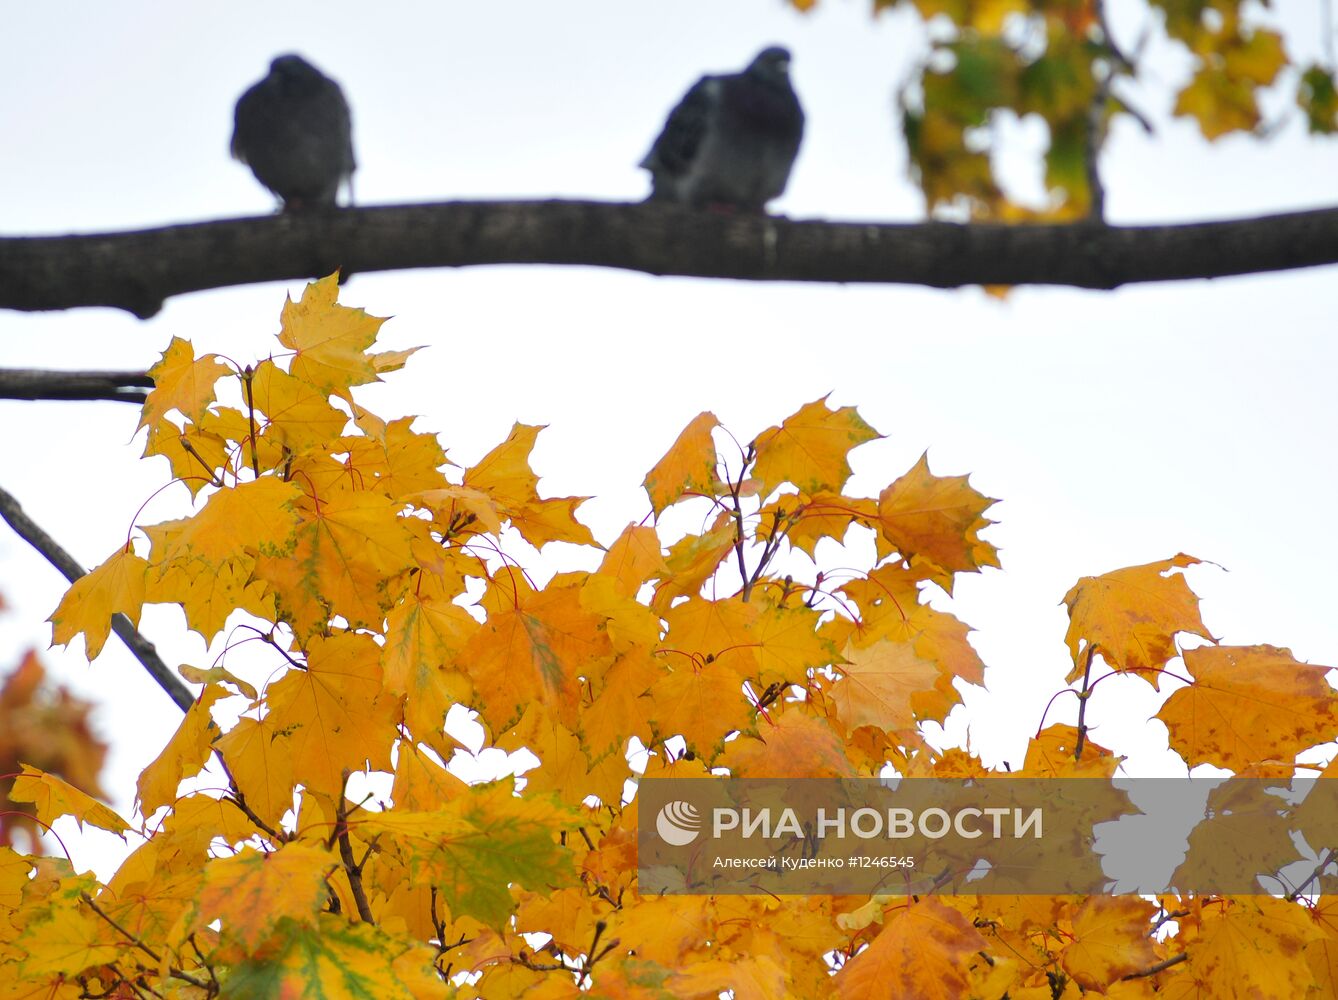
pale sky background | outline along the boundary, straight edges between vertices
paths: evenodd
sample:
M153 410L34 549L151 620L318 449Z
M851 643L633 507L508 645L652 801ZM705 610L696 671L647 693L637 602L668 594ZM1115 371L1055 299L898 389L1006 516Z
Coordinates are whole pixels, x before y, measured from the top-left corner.
M545 495L594 494L580 514L604 543L648 510L639 482L692 416L710 408L742 441L828 391L833 405L854 405L887 439L855 451L853 492L876 494L927 450L935 474L971 474L974 487L1003 501L992 510L1004 569L960 580L955 601L938 601L975 627L989 691L972 691L950 720L946 742L970 741L989 765L1019 761L1067 667L1062 596L1078 578L1186 552L1224 566L1190 571L1207 626L1225 642L1286 645L1303 661L1338 664L1334 516L1338 507L1336 269L1138 287L1112 293L1022 288L1000 303L979 292L667 279L599 269L497 267L355 276L341 300L393 318L382 330L386 348L428 344L405 372L360 397L384 418L415 412L464 466L503 439L514 421L549 424L533 457ZM772 210L797 218L914 221L924 216L894 115L894 92L925 42L919 20L905 11L872 19L866 0L827 0L806 17L777 0L475 4L381 3L166 5L141 1L104 6L59 2L15 6L0 44L4 138L0 156L0 233L18 235L110 230L267 213L274 201L227 153L234 102L280 52L300 51L343 85L352 106L360 204L514 197L642 198L649 184L637 165L674 103L702 72L736 71L767 43L788 44L809 127L789 189ZM1111 221L1159 223L1325 206L1338 202L1338 142L1309 138L1295 113L1268 143L1237 136L1209 146L1168 108L1188 63L1172 45L1150 49L1156 72L1136 98L1158 127L1150 138L1126 121L1116 128L1103 163ZM88 567L120 545L139 507L165 480L165 462L139 462L138 409L121 403L0 403L0 484ZM268 354L288 283L175 297L148 323L109 310L0 315L0 364L13 367L148 368L175 335L242 361ZM97 727L113 747L103 782L128 816L136 777L179 724L178 712L114 638L91 667L79 645L43 656L55 676L98 704ZM0 670L10 669L25 646L46 647L64 579L6 529L0 531L0 589L12 610L0 620ZM1129 755L1132 774L1176 773L1144 684L1104 683L1089 712L1096 741ZM999 154L1016 193L1039 197L1041 127L1007 128ZM141 625L170 665L213 661L174 610L148 609ZM1307 61L1320 53L1318 4L1281 0L1271 18L1286 25L1289 55ZM1112 2L1117 34L1129 49L1147 17L1139 0ZM184 487L154 498L140 519L147 524L185 513ZM1052 709L1051 721L1074 721L1071 696ZM261 654L246 647L227 662L234 670Z

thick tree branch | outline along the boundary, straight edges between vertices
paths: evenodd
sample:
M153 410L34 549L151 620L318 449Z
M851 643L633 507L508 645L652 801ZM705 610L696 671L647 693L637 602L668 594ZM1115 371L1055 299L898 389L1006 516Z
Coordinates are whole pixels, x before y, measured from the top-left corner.
M121 401L142 404L154 382L145 371L98 371L84 372L26 369L0 369L0 399L39 400L102 400Z
M657 274L756 280L917 284L946 288L977 284L1048 284L1108 290L1127 283L1214 277L1338 263L1338 208L1190 225L1115 227L1094 223L1038 226L839 223L688 211L674 206L566 201L466 202L362 208L217 221L124 233L0 238L0 308L34 311L105 305L151 317L169 296L206 289L319 276L341 268L347 273L492 264L545 264L611 267Z
M42 555L72 583L85 575L85 571L71 555L26 515L18 501L5 490L0 489L0 515L14 531ZM159 657L153 644L144 637L124 615L117 613L112 618L111 627L159 685L183 712L188 711L195 700L194 696Z

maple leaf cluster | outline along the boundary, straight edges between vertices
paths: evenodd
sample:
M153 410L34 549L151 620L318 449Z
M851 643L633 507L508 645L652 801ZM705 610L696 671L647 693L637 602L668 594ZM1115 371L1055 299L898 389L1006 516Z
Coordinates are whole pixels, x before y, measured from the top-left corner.
M1093 188L1099 154L1114 121L1127 117L1150 132L1152 127L1130 97L1143 82L1160 80L1164 72L1143 57L1152 39L1179 50L1191 67L1189 78L1174 93L1173 115L1191 119L1209 141L1238 132L1264 131L1259 97L1281 78L1289 64L1281 35L1260 23L1259 11L1242 0L1147 0L1134 15L1141 26L1136 47L1122 48L1111 31L1103 0L872 0L875 12L894 7L911 7L925 20L932 49L898 95L913 174L932 209L958 205L975 218L1010 222L1083 218L1099 208L1100 193ZM1013 116L1043 120L1050 134L1043 160L1048 203L1029 208L1007 197L982 136ZM1296 64L1295 102L1304 113L1311 133L1338 131L1338 103L1333 66ZM818 0L789 0L800 11L815 8Z
M540 428L522 425L470 468L453 467L435 436L366 411L351 392L402 366L411 352L371 352L381 321L337 304L333 277L283 307L283 355L240 370L175 339L159 364L143 412L147 455L164 457L195 499L191 516L143 527L70 590L51 618L57 643L81 636L95 658L118 611L137 623L144 603L175 604L206 642L230 628L255 651L258 684L235 658L181 672L202 689L171 741L140 776L134 825L44 767L24 765L11 793L47 825L62 814L136 840L129 857L105 884L58 858L0 850L0 995L38 997L697 997L870 996L1003 998L1335 995L1338 931L1325 897L1308 906L1275 897L659 896L638 893L636 782L646 777L759 777L986 776L982 762L964 750L934 751L921 735L984 677L964 623L927 603L961 574L999 565L995 548L981 536L992 501L960 477L934 476L924 458L874 497L848 495L851 450L880 436L852 409L816 401L733 449L713 414L698 415L644 479L651 512L602 549L574 514L583 497L543 498L528 459ZM1066 597L1076 689L1085 707L1097 668L1159 683L1177 656L1191 676L1158 713L1183 759L1249 773L1292 774L1298 754L1338 736L1338 710L1323 671L1272 647L1227 648L1211 643L1179 558L1081 580ZM447 766L461 749L443 727L452 705L471 708L494 748L531 751L540 762L523 779L469 785ZM1091 741L1081 723L1039 731L1016 775L1111 779L1121 758ZM538 549L556 541L603 552L597 569L537 580L508 550L516 536ZM853 534L871 543L868 570L823 574L817 561ZM669 538L664 524L688 510L705 511L694 530ZM1181 654L1184 633L1205 643Z

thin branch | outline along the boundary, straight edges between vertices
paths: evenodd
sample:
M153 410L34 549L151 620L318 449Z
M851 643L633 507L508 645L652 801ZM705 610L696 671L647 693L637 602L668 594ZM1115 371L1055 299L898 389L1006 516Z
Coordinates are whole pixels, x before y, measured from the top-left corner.
M196 698L159 657L153 644L140 633L123 614L117 614L112 617L111 628L153 678L183 712L188 712ZM16 533L42 555L72 583L84 576L85 571L75 559L27 516L18 502L11 494L0 488L0 515Z
M1188 960L1188 952L1182 952L1168 958L1146 969L1135 972L1122 977L1122 982L1151 976Z
M1338 851L1332 848L1327 848L1319 862L1307 878L1300 883L1284 897L1289 902L1293 902L1303 894L1313 882L1321 876L1325 869L1330 866L1338 855Z
M100 371L71 371L24 369L0 370L0 399L41 400L108 400L142 404L154 382L145 371L104 372Z
M542 264L608 267L654 274L769 281L920 284L935 287L1042 284L1108 289L1129 283L1227 276L1338 263L1338 208L1185 225L1114 227L1090 221L1057 225L1027 225L797 221L777 217L692 211L673 205L557 201L467 202L371 207L204 222L129 232L63 236L0 238L0 308L33 311L107 305L149 318L173 295L207 289L345 273L499 264Z
M349 832L346 787L350 772L345 768L336 810L336 822L335 833L344 870L349 882L360 919L369 924L375 923L361 878L362 865L355 862Z
M119 924L108 914L86 893L81 893L80 898L86 904L101 918L123 936L135 947L161 966L162 960L159 955L136 936ZM201 989L209 990L209 984L193 976L174 966L169 966L168 970L171 976Z
M1090 699L1092 686L1090 682L1093 660L1098 645L1089 642L1086 652L1082 689L1078 692L1079 706L1077 725L1078 734L1075 746L1074 755L1075 761L1079 761L1085 745L1087 731L1086 718L1087 707Z

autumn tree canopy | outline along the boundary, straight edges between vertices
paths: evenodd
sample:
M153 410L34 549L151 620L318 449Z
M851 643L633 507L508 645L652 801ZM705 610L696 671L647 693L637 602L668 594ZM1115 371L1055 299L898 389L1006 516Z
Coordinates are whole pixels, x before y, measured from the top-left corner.
M58 644L80 637L96 658L117 614L137 623L147 603L178 604L191 630L260 648L180 671L201 689L169 744L139 778L134 824L66 780L23 761L7 795L44 827L67 814L136 842L117 874L105 884L59 857L31 857L0 847L0 981L11 996L702 996L873 995L944 996L1299 996L1333 991L1334 932L1314 888L1329 855L1285 897L1094 897L642 895L637 888L635 783L659 777L743 777L986 776L970 751L936 752L921 735L984 676L964 622L927 604L928 595L999 561L986 535L993 503L962 476L936 476L924 457L875 496L846 495L850 451L881 436L852 409L815 400L743 444L707 412L694 419L644 479L649 514L602 548L575 515L585 497L545 497L528 461L540 428L517 423L505 441L467 468L453 467L436 436L364 409L355 391L412 362L410 351L373 351L380 320L337 303L333 276L285 305L275 356L241 367L175 339L156 367L142 417L148 449L196 499L189 517L135 527L99 566L76 582L51 618ZM1183 555L1078 581L1067 596L1073 693L1098 699L1098 674L1187 681L1159 713L1184 761L1288 778L1298 755L1338 737L1338 702L1320 667L1297 662L1284 648L1214 645L1180 571L1197 560ZM1088 732L1080 725L1046 725L1014 773L1033 778L1113 778L1121 757ZM473 708L492 745L539 758L524 780L468 785L445 767L459 746L442 728L451 704ZM509 549L507 527L536 550L556 542L601 549L597 569L537 579ZM850 542L852 531L873 536L872 564L827 571L817 545ZM696 509L686 533L668 527L678 507ZM227 786L213 790L192 779L208 766Z
M637 882L638 784L658 778L910 776L1111 780L1130 747L1090 723L1131 723L1116 691L1156 695L1155 722L1182 763L1281 781L1320 774L1338 723L1328 669L1292 654L1283 635L1227 643L1205 624L1190 579L1208 553L1190 545L1071 577L1052 645L1065 651L1067 684L1030 707L1039 725L1019 759L988 766L972 743L944 751L935 727L982 689L986 664L944 599L1000 565L995 489L943 469L936 449L858 486L851 471L882 437L926 438L909 406L896 427L814 389L759 432L734 427L721 400L654 445L660 461L618 471L640 493L625 529L596 537L582 495L556 496L533 470L544 418L525 417L476 454L377 391L423 369L441 396L486 383L492 408L525 409L498 359L524 354L518 332L458 319L443 293L432 354L376 346L383 325L329 275L416 267L557 263L753 281L1088 286L1288 269L1338 261L1338 208L1138 226L1110 224L1120 175L1102 175L1102 152L1121 129L1164 126L1147 93L1211 140L1272 135L1291 115L1321 142L1338 126L1332 59L1295 59L1266 8L1237 2L879 1L879 18L915 18L928 40L895 93L880 93L927 211L902 223L745 217L588 199L392 205L78 235L0 237L0 306L27 311L106 305L148 318L181 293L284 278L323 277L283 306L277 339L220 347L179 322L149 370L131 356L109 373L0 372L0 396L121 401L85 420L139 444L158 477L129 521L97 536L102 558L89 574L55 543L83 523L51 524L0 490L0 515L74 582L49 619L55 640L94 658L123 641L183 713L174 734L115 810L100 772L107 749L86 702L44 680L39 654L22 655L0 689L0 994L21 997L776 997L802 995L1013 998L1322 997L1338 993L1328 828L1288 812L1277 823L1305 834L1307 870L1264 895L997 896L891 893L786 897L643 895ZM791 342L759 322L702 310L676 320L749 345L731 375L740 393L767 394L769 373L847 349L849 332L822 321ZM443 721L456 705L474 712L489 753L534 756L521 781L465 782L464 751ZM913 379L959 400L972 359L925 370L910 343L945 331L897 327L885 393ZM86 473L104 437L82 432L48 446L63 462L65 488L91 510L118 484ZM1054 477L1095 492L1132 479L1149 495L1176 487L1084 447ZM205 662L165 664L138 628L158 609L223 653ZM1019 128L1042 126L1042 198L1017 196L997 157ZM126 857L108 877L84 871L79 846L54 837L72 821L122 838ZM1099 399L1079 373L1046 430L1098 408L1151 407L1142 395ZM1183 435L1168 367L1150 351L1136 389L1153 386L1165 437ZM681 392L628 350L619 378L653 401ZM1299 519L1299 489L1282 477L1262 533ZM566 345L562 363L590 365L608 341ZM588 404L610 425L637 421L592 392ZM635 346L645 315L626 315L618 329ZM816 25L838 4L794 3ZM116 685L104 655L88 676ZM51 364L80 362L53 339ZM1186 72L1163 72L1168 50Z

